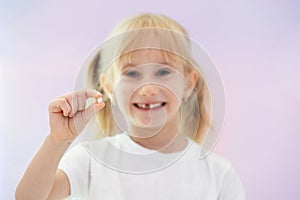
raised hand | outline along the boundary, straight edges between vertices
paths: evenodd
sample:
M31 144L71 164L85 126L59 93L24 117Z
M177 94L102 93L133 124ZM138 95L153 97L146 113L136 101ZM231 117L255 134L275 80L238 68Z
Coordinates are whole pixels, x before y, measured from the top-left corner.
M55 140L64 141L72 141L78 136L85 126L89 120L94 114L105 106L104 102L102 102L97 100L102 98L102 94L95 90L89 89L82 90L66 94L51 101L48 108L49 112L50 124L50 134ZM96 101L90 105L91 106L86 107L86 103L89 98L94 98Z

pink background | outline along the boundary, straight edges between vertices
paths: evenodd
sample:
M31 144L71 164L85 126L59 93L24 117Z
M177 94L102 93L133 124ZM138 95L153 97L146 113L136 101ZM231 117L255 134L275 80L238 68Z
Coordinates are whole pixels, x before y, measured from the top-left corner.
M104 40L115 24L124 18L142 12L150 12L166 14L185 26L192 38L202 44L217 65L223 79L226 95L226 118L222 136L215 151L231 161L242 180L248 199L259 200L300 199L300 163L299 158L300 144L300 63L299 59L300 47L300 3L296 0L252 0L206 1L186 0L179 3L175 1L118 1L114 0L104 1L61 1L14 0L10 1L1 1L0 12L0 114L0 149L1 160L0 171L0 199L13 199L15 187L32 157L49 131L47 108L49 101L59 95L73 90L77 75L83 62L93 48Z

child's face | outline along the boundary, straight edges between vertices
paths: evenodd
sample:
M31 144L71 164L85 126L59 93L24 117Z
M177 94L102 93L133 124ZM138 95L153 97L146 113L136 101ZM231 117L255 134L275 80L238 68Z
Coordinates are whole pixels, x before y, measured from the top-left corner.
M147 50L138 50L133 53L130 60L126 55L121 58L120 63L120 69L116 77L117 77L112 96L113 100L123 114L130 125L136 127L161 128L166 125L176 125L176 116L184 97L187 86L187 82L183 75L183 66L178 66L175 61L169 58L167 61L161 50L145 49Z

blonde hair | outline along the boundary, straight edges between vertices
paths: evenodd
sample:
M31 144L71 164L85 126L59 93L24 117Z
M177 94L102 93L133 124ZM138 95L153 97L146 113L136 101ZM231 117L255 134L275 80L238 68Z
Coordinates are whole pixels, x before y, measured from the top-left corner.
M190 50L190 42L188 34L182 26L172 19L163 15L151 14L139 14L123 21L117 25L108 38L109 44L114 46L105 46L96 53L89 64L87 78L88 76L89 86L95 88L103 94L103 99L106 103L106 107L97 113L97 117L101 130L105 135L110 136L115 134L116 126L111 109L111 102L100 83L99 78L102 73L109 73L113 78L113 72L116 68L121 55L128 54L130 59L131 53L138 49L147 48L162 50L166 59L171 57L182 64L184 71L184 75L198 68L199 69L198 65L192 57ZM210 108L211 104L211 100L206 82L197 69L198 75L198 81L194 88L194 97L191 97L182 103L179 117L183 120L183 134L188 136L199 144L210 126L211 112ZM194 133L187 131L191 128L189 123L193 124L195 130ZM109 68L107 66L115 66Z

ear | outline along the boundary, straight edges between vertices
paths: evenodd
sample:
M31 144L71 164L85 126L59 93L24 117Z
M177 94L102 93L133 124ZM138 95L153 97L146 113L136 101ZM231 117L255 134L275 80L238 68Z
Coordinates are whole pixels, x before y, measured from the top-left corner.
M105 93L112 102L113 91L113 87L109 82L107 79L107 76L103 74L101 74L100 79L100 84L102 87Z
M193 70L187 74L187 86L184 93L184 100L187 100L191 95L199 79L199 76L196 70Z

